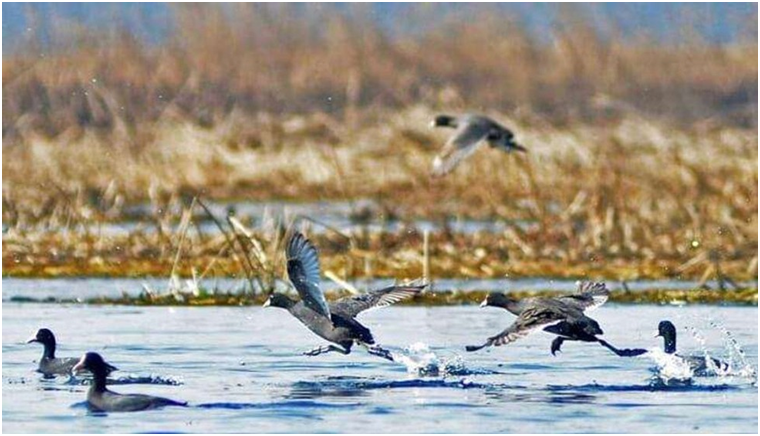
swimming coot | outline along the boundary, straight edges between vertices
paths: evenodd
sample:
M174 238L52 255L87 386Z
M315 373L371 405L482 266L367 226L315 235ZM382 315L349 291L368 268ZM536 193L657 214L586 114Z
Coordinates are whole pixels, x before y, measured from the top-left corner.
M557 335L551 346L552 355L556 355L564 341L598 342L620 356L637 356L648 352L643 349L618 349L597 336L604 334L598 322L584 314L585 311L601 306L608 300L609 292L604 283L584 282L578 284L578 293L556 297L535 297L518 300L502 293L495 292L488 295L480 307L490 306L501 307L518 316L516 320L507 329L495 336L489 338L484 344L477 346L467 346L466 350L472 352L490 346L498 346L510 343L541 327L546 331Z
M104 361L99 354L92 352L85 353L72 370L76 373L86 369L93 374L93 382L87 394L87 401L90 408L97 411L108 412L127 412L147 410L168 406L186 406L187 403L164 398L140 394L121 394L108 390L106 386L106 378L108 373L116 368Z
M317 250L312 243L297 231L289 240L286 249L288 275L302 300L297 301L284 294L273 292L265 303L264 307L272 306L286 309L296 318L317 335L333 343L329 345L318 347L303 354L313 356L332 351L348 354L355 343L364 346L370 354L393 360L390 352L376 345L370 330L355 319L358 314L366 310L388 306L401 300L412 297L422 291L426 285L415 286L411 285L392 286L360 295L348 297L328 303L319 285L320 277L320 268Z
M71 375L72 368L76 365L79 360L78 358L55 358L56 344L56 340L52 331L46 328L40 328L35 335L28 339L26 343L41 343L44 347L42 356L40 359L37 371L48 377L59 375Z
M488 142L489 146L509 152L515 150L526 152L525 148L514 142L514 136L512 132L490 118L482 115L466 114L461 116L440 115L435 118L432 124L436 127L447 127L456 129L452 136L447 142L441 152L435 159L433 165L433 176L442 176L452 171L460 162L468 157L484 144Z
M708 368L708 362L706 356L690 355L685 356L676 353L676 328L674 324L667 320L662 320L658 326L658 337L662 337L664 341L664 352L668 354L674 354L686 362L694 375L700 376L711 375L715 373L715 369L722 371L726 371L730 368L727 363L714 358L710 358L712 364L712 368Z

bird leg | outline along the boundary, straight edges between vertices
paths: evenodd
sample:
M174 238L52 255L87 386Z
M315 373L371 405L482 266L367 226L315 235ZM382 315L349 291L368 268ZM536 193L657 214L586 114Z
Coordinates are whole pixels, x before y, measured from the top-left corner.
M338 352L346 355L350 353L350 350L344 349L340 347L331 344L324 346L320 346L308 351L304 352L303 355L312 356L316 356L324 353L333 352Z
M557 337L552 341L551 348L551 352L553 356L557 356L556 355L557 352L561 352L561 346L565 340L565 338L561 337Z
M597 341L603 346L607 348L617 355L623 357L633 357L638 356L644 354L649 351L645 349L619 349L605 341L597 338Z
M387 359L387 360L394 361L394 360L390 351L376 345L370 345L363 343L360 345L364 346L369 354Z

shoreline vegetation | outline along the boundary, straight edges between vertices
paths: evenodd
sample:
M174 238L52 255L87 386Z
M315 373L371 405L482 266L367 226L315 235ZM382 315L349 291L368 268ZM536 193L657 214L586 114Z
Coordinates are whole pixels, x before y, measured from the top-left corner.
M144 291L135 296L125 295L118 297L96 297L84 299L36 299L32 297L12 297L9 302L57 303L72 304L145 306L261 306L268 298L267 294L232 293L228 292L211 292L198 289L196 292L178 291L159 293ZM758 289L737 289L729 292L703 289L683 290L667 290L653 289L633 292L621 291L611 292L609 302L621 304L652 304L665 305L706 304L758 306ZM480 304L489 292L473 290L471 291L442 291L426 292L408 301L396 305L429 307L434 306L469 305ZM517 299L538 296L552 296L558 293L550 291L521 291L509 293ZM328 301L350 295L349 291L328 291L326 294Z
M718 282L720 290L695 291L699 301L758 301L735 284L758 278L757 13L746 16L746 31L729 43L709 43L685 26L676 42L662 43L644 35L623 35L611 25L603 33L580 8L559 6L551 35L539 39L500 9L464 7L467 19L442 20L432 27L425 4L407 14L406 25L420 32L389 35L361 7L250 5L175 5L166 40L145 44L126 32L67 25L52 26L43 40L34 32L3 59L2 267L4 277L245 277L253 288L265 289L283 273L282 244L286 230L296 226L316 241L325 271L342 280L379 276L403 279L535 277L622 280L671 278ZM483 112L509 127L529 152L521 156L484 148L445 178L430 177L431 162L450 133L428 127L436 113ZM359 230L330 229L308 216L260 225L267 217L211 214L203 204L239 202L341 202L351 204L350 218ZM508 222L503 231L464 233L447 228L446 221L468 219ZM126 234L107 234L100 226L116 223L140 224ZM416 219L442 224L426 233L415 226ZM651 301L689 300L693 296L662 294ZM402 223L396 230L371 230L369 224ZM203 232L200 224L211 222L219 232Z

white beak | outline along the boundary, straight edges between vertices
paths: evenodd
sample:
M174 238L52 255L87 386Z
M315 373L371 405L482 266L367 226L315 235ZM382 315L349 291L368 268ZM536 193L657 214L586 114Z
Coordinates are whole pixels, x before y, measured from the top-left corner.
M484 307L488 306L488 299L486 298L480 303L479 307L483 308Z
M76 374L79 372L84 370L84 368L85 356L83 356L77 364L73 367L72 366L71 372L72 374Z
M271 299L267 299L263 305L261 306L264 308L269 307L271 304Z

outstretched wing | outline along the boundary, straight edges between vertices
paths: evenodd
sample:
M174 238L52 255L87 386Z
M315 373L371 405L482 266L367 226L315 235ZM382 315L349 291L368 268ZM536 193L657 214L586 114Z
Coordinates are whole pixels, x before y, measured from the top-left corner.
M528 335L533 331L546 325L565 319L564 315L551 309L530 307L523 311L517 319L506 329L497 335L491 337L483 344L479 346L467 346L466 351L475 351L490 346L499 346L508 344Z
M563 302L574 306L582 311L595 309L604 304L608 299L610 293L604 282L598 282L584 281L577 283L578 288L577 293L560 297L558 298Z
M484 144L486 139L490 132L490 128L481 123L464 122L447 142L442 151L435 159L433 165L433 175L440 176L447 174L457 166L460 162L468 157Z
M300 233L296 231L290 239L286 247L287 265L288 276L296 289L305 305L320 314L330 319L330 312L328 304L322 291L319 286L320 276L320 270L318 254L316 249L313 244Z
M397 302L414 296L420 293L427 285L411 285L393 286L359 295L343 298L337 301L332 304L332 309L334 313L339 313L345 316L354 317L360 313L367 310L389 306Z

